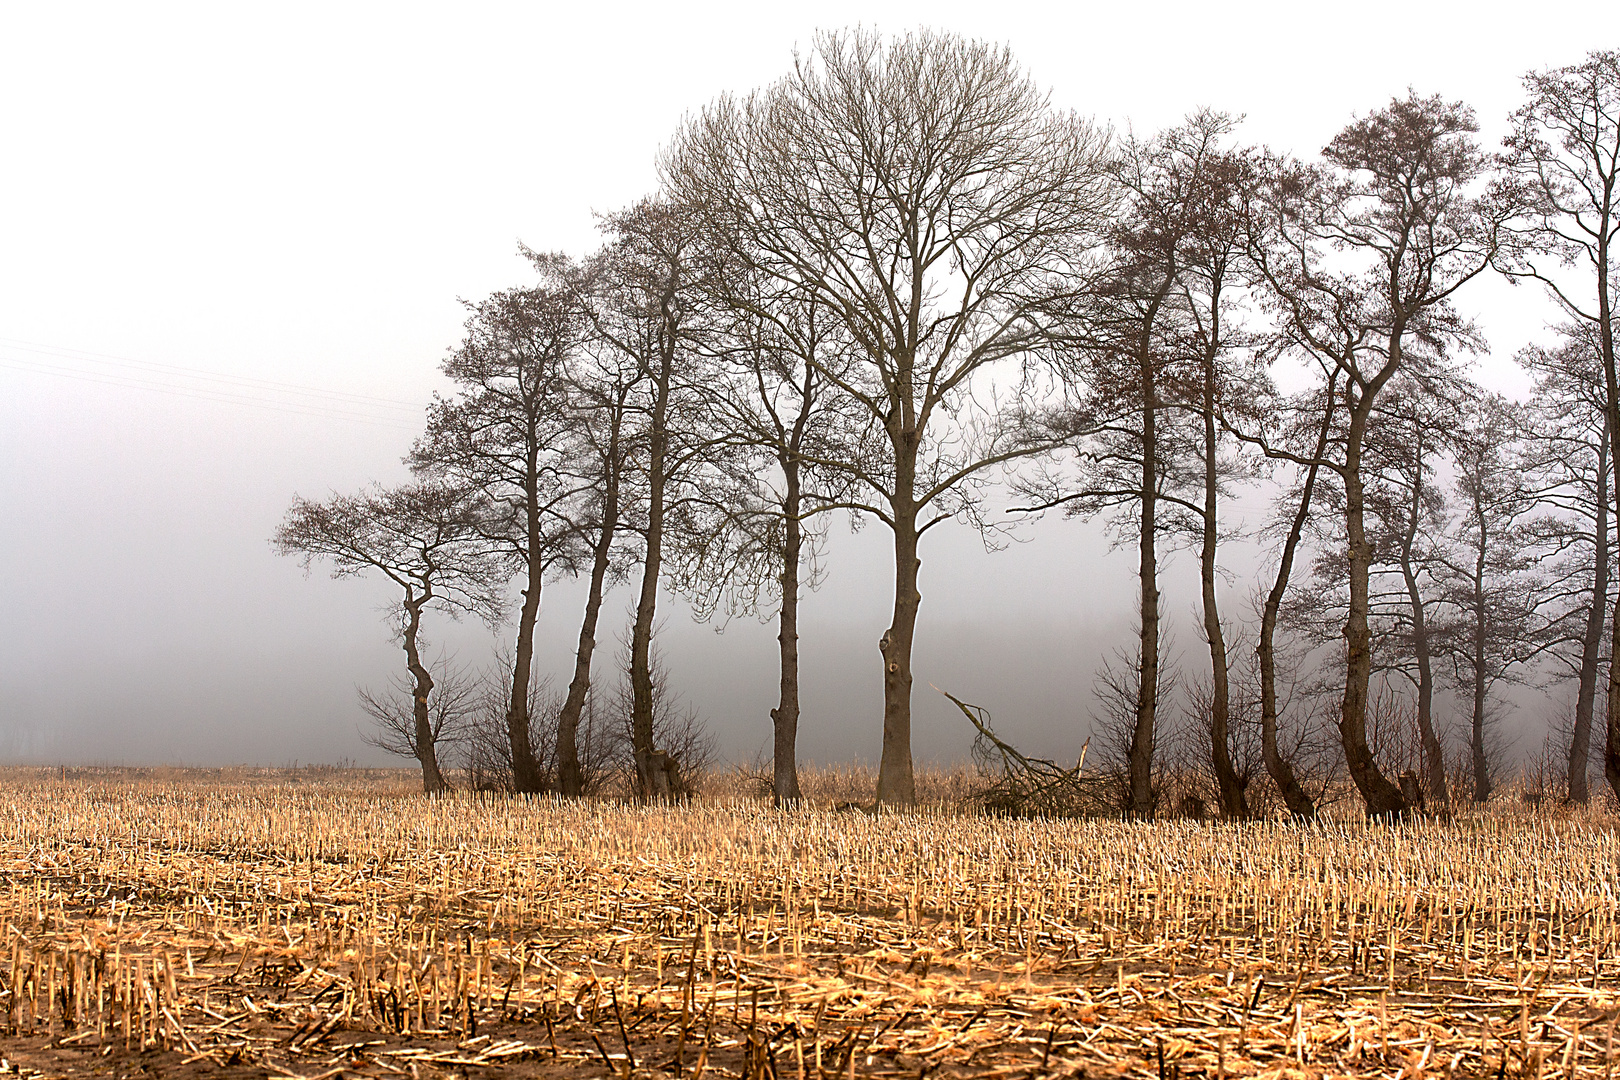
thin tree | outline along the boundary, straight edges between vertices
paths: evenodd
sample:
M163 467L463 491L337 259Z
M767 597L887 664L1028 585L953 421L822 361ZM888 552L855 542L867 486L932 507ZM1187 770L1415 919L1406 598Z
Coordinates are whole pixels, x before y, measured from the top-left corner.
M1546 577L1548 621L1543 633L1550 655L1564 663L1576 680L1577 689L1568 756L1567 799L1581 805L1590 799L1587 779L1596 698L1603 661L1604 634L1613 600L1615 550L1612 506L1613 474L1602 368L1595 330L1589 323L1564 326L1563 339L1556 347L1530 347L1520 352L1519 362L1537 376L1525 469L1535 500L1550 513L1530 524Z
M1483 395L1471 409L1461 430L1456 433L1456 495L1462 511L1454 551L1444 560L1446 600L1461 614L1452 651L1459 686L1470 695L1470 751L1474 802L1487 802L1494 786L1486 739L1490 690L1539 653L1534 626L1538 609L1546 597L1533 572L1537 559L1526 543L1524 519L1536 503L1527 484L1518 442L1524 426L1520 411L1498 395Z
M419 638L424 610L433 605L454 617L471 612L493 623L500 613L499 585L505 578L482 535L480 524L485 509L476 493L466 488L428 480L395 488L377 488L360 495L336 495L320 503L297 497L271 540L278 554L297 556L307 572L316 559L330 560L335 579L377 571L402 591L395 617L411 683L413 729L408 744L422 767L424 790L431 794L449 789L438 760L430 698L436 684L421 655Z
M1308 435L1311 422L1315 421L1314 445L1303 447L1294 455L1305 462L1298 486L1278 501L1293 508L1279 554L1278 562L1262 606L1257 648L1261 698L1261 740L1263 762L1291 814L1306 821L1316 816L1315 800L1302 788L1291 762L1281 753L1278 732L1280 706L1277 686L1276 631L1297 555L1310 516L1320 470L1334 426L1340 373L1334 368L1318 393L1305 392L1298 401L1286 402L1278 412L1295 431L1296 441L1301 430Z
M664 570L666 534L673 517L681 514L713 446L694 387L703 377L695 337L702 325L703 272L697 233L687 209L664 199L649 199L602 221L611 242L586 268L588 311L594 334L640 373L632 406L635 411L643 501L641 572L629 646L631 752L640 793L647 796L667 794L666 770L655 762L655 694L652 647L659 589Z
M885 523L893 535L895 584L892 623L878 643L884 666L884 723L877 796L882 805L915 803L911 745L912 650L919 606L919 540L931 528L958 515L974 520L980 478L992 467L1047 448L1024 409L990 398L989 374L1031 357L1048 344L1050 309L1077 290L1088 248L1109 200L1102 135L1073 116L1056 114L1004 49L925 31L886 43L874 33L821 34L790 76L744 99L722 98L685 126L662 162L667 185L744 268L834 312L859 353L847 371L821 370L832 386L855 401L865 417L842 460L821 463L842 469L871 494L846 504Z
M1502 268L1512 276L1540 281L1569 318L1592 329L1602 367L1602 387L1611 461L1620 461L1620 377L1616 369L1614 315L1617 289L1614 245L1620 235L1620 51L1593 51L1580 63L1524 76L1528 101L1513 114L1505 161L1516 183L1509 199L1526 207L1516 229L1521 243L1509 249ZM1611 664L1608 689L1605 775L1614 793L1620 796L1620 682ZM1620 638L1620 618L1611 618L1611 656Z
M779 653L779 696L771 711L774 804L791 808L802 801L796 766L797 731L800 719L798 614L803 588L818 585L819 516L848 493L835 486L844 478L814 464L835 454L837 434L859 420L850 414L848 399L833 393L822 369L842 370L849 343L838 332L843 324L814 300L758 291L753 275L716 275L712 290L723 314L709 347L715 354L714 379L705 386L709 409L734 450L706 511L695 515L696 528L686 530L673 580L694 601L696 617L708 621L723 605L728 615L776 610Z
M571 567L577 554L576 532L566 513L580 486L563 468L573 418L566 401L568 365L583 333L582 319L567 290L542 286L501 291L471 306L464 341L443 364L443 372L462 388L456 398L435 400L429 411L428 427L407 458L415 471L430 475L448 475L485 492L490 510L482 521L487 536L499 545L522 580L506 721L514 783L519 792L537 792L543 785L542 770L532 751L529 685L534 667L534 637L547 578Z
M627 569L619 541L634 495L627 492L628 474L637 446L635 399L646 373L639 364L599 338L588 343L582 359L573 369L568 393L569 409L574 420L566 469L581 481L579 502L569 513L576 530L590 553L590 569L573 673L557 721L556 744L559 789L564 796L577 797L585 793L589 779L580 759L579 734L592 686L592 672L601 606L608 584L623 577Z

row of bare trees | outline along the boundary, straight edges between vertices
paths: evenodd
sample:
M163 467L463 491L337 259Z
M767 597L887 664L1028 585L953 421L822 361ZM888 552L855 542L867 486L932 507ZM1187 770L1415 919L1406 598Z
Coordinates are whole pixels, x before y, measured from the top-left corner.
M458 391L433 403L405 487L294 505L275 540L282 551L385 574L401 589L416 754L430 791L445 785L434 756L432 682L415 642L424 606L500 620L513 579L520 595L503 724L515 789L583 792L578 730L590 699L603 595L620 580L635 588L623 723L639 792L677 795L685 781L659 728L653 639L661 588L687 595L699 613L775 610L780 644L780 698L772 713L777 803L797 802L798 603L816 579L829 511L880 521L893 537L894 609L878 644L885 680L878 802L914 803L910 718L924 535L953 518L985 531L1043 509L1105 519L1138 554L1139 637L1114 697L1130 702L1121 749L1125 812L1156 812L1155 751L1170 699L1159 576L1168 544L1196 550L1209 678L1202 730L1222 816L1250 817L1252 775L1236 745L1253 746L1287 810L1311 817L1320 798L1292 755L1290 704L1333 695L1339 760L1371 813L1388 816L1449 795L1434 701L1443 683L1469 699L1474 798L1492 789L1486 729L1500 683L1566 670L1578 686L1568 790L1582 800L1596 702L1607 699L1606 775L1620 791L1620 696L1605 683L1613 633L1613 466L1620 433L1611 311L1620 154L1620 53L1530 76L1504 148L1488 154L1466 105L1410 93L1346 127L1312 160L1239 144L1233 118L1207 109L1155 137L1119 136L1052 105L1002 48L926 32L893 40L852 31L822 35L783 80L742 97L722 97L685 122L660 157L661 191L602 222L603 248L583 261L528 251L538 282L471 304L466 338L443 367ZM1542 288L1563 314L1560 343L1520 354L1538 384L1534 402L1514 405L1472 384L1465 363L1486 345L1457 300L1478 278L1498 274ZM533 640L544 587L564 574L589 582L571 681L560 705L535 715ZM1421 785L1403 788L1367 738L1371 696L1393 684L1414 701ZM1239 589L1221 559L1237 543L1267 553L1250 621L1232 612ZM1271 499L1270 520L1251 528L1230 509L1239 493ZM537 726L556 764L536 760Z

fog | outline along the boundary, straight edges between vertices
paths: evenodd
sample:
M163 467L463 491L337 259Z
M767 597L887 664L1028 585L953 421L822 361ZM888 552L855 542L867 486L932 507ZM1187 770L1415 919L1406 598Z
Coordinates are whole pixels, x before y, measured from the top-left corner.
M1541 4L1530 18L1490 19L1475 5L1071 5L1039 14L1004 5L826 3L809 6L460 5L430 17L393 6L10 6L0 18L0 555L6 574L0 633L0 762L259 763L390 760L362 742L356 684L380 686L402 662L383 613L393 593L377 580L333 581L274 555L267 540L295 492L311 497L405 477L401 462L464 317L458 301L529 280L517 244L584 255L594 245L593 214L626 205L654 187L653 156L687 111L778 77L815 29L864 24L892 33L922 25L1005 42L1058 104L1145 133L1205 103L1248 116L1241 137L1311 154L1347 121L1411 87L1469 100L1494 145L1526 69L1576 61L1613 17L1607 4ZM1097 662L1131 640L1135 562L1096 525L1049 516L994 553L965 527L940 528L924 540L914 745L922 760L960 759L970 733L929 682L990 708L1002 730L1038 752L1071 758L1086 735ZM877 525L853 534L842 517L831 525L824 586L803 604L803 759L876 759L882 705L877 643L891 605L887 532ZM727 757L748 758L766 746L776 681L773 627L738 618L717 634L670 598L659 641L676 689L710 722ZM1553 316L1539 294L1486 281L1461 296L1493 343L1478 377L1511 395L1525 387L1506 360ZM544 670L569 671L584 590L565 581L546 592L537 648ZM1194 559L1173 555L1162 586L1177 651L1197 670ZM435 647L482 664L496 639L486 627L437 619L426 630ZM631 601L622 589L604 607L600 679ZM1231 554L1233 607L1251 589L1253 552ZM1529 730L1548 705L1531 692L1507 724Z

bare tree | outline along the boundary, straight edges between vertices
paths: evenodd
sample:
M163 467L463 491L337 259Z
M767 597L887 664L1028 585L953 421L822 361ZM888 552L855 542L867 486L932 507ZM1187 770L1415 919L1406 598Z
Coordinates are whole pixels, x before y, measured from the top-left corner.
M1505 162L1516 184L1509 198L1526 208L1515 229L1520 243L1508 249L1502 268L1513 277L1537 280L1545 286L1569 318L1592 329L1602 369L1602 389L1611 461L1620 461L1620 377L1616 371L1614 316L1617 287L1614 254L1620 231L1620 51L1593 51L1579 64L1527 75L1522 79L1529 99L1513 115ZM1608 690L1605 774L1613 791L1620 796L1620 683L1611 664ZM1611 656L1620 640L1620 618L1611 618Z
M838 317L860 352L848 371L821 372L865 414L864 430L850 435L848 457L821 463L843 469L872 494L848 505L881 520L894 534L895 590L892 624L880 640L886 694L877 800L890 805L915 803L910 734L913 642L920 599L918 543L929 529L960 514L972 519L977 502L974 481L993 466L1045 448L1022 412L990 398L989 374L1044 347L1053 300L1075 292L1092 234L1109 202L1101 135L1075 117L1054 113L1004 49L925 31L886 43L873 33L823 33L787 78L742 100L722 98L685 126L662 163L667 184L747 270L819 302Z
M1325 168L1282 167L1272 181L1270 229L1253 251L1290 335L1325 368L1343 374L1343 429L1332 456L1320 459L1343 483L1348 601L1345 625L1346 669L1340 725L1347 767L1370 812L1380 816L1405 813L1409 801L1381 772L1366 740L1367 700L1374 660L1369 615L1369 584L1374 551L1368 531L1363 455L1381 393L1400 372L1417 375L1442 366L1453 349L1478 347L1478 335L1451 303L1456 291L1488 267L1497 250L1498 210L1473 193L1489 172L1471 137L1477 126L1465 105L1410 95L1345 128L1324 150Z
M580 486L563 468L573 416L566 402L567 370L583 331L582 318L568 291L554 286L507 290L472 306L464 341L443 364L443 371L463 389L454 400L436 399L429 412L428 429L414 447L408 461L419 473L451 475L482 490L490 503L482 526L523 578L508 702L507 727L516 788L527 793L542 790L539 767L532 758L528 686L533 667L535 630L547 577L571 567L577 553L576 533L566 513Z
M817 556L822 532L816 518L848 495L847 476L815 466L835 453L837 433L859 423L846 398L833 393L823 370L843 370L850 350L839 320L815 299L759 290L757 275L715 275L713 292L724 314L709 346L716 354L713 379L703 388L716 423L734 450L705 511L697 513L676 554L673 581L694 600L696 616L707 621L723 605L728 615L776 610L779 648L779 700L770 711L773 740L773 801L777 807L795 807L802 799L796 769L796 741L800 717L798 613L802 589L819 584Z
M1456 665L1459 685L1471 695L1471 758L1474 802L1486 802L1494 786L1485 737L1490 690L1537 655L1536 615L1545 595L1534 575L1535 553L1527 548L1524 520L1535 505L1518 446L1524 423L1519 410L1497 395L1483 395L1469 410L1463 428L1456 433L1456 495L1462 511L1455 551L1444 559L1446 600L1461 614L1451 652Z
M632 459L639 444L635 410L638 391L647 374L639 362L599 339L591 342L573 373L568 398L575 421L566 470L583 481L580 501L570 514L576 529L590 552L590 570L573 674L556 721L557 784L562 794L575 798L585 793L592 783L588 761L581 757L580 725L592 698L592 668L601 606L608 583L623 578L628 570L619 542L634 495L626 491Z
M1596 696L1604 660L1604 632L1614 600L1613 474L1601 358L1594 326L1574 323L1564 328L1564 340L1554 348L1530 347L1520 352L1518 361L1537 376L1526 467L1527 480L1538 503L1551 512L1530 525L1545 576L1547 624L1543 633L1550 656L1564 663L1578 683L1569 733L1567 800L1583 804L1590 798L1587 780Z
M355 576L377 570L403 592L395 615L412 683L412 731L410 746L422 767L424 788L429 794L448 789L435 750L435 730L429 701L435 682L421 656L419 638L423 612L430 604L454 616L471 612L493 622L500 616L499 583L505 579L479 529L485 508L477 494L464 487L427 480L395 488L376 488L362 495L338 495L319 503L296 497L272 541L279 554L298 556L306 571L317 558L331 561L333 577Z
M650 796L660 789L662 772L655 768L655 689L651 665L651 647L664 564L666 531L690 494L714 446L694 386L702 377L695 337L702 325L704 267L696 225L686 208L663 199L650 199L603 220L611 242L586 268L588 310L594 333L640 372L631 404L637 415L639 464L644 486L641 575L629 646L631 701L630 730L639 792Z

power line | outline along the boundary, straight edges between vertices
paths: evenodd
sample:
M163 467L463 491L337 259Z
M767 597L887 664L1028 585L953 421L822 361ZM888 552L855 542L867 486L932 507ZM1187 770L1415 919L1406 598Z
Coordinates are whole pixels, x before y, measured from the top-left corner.
M305 415L404 429L413 427L423 408L421 403L216 372L0 337L0 368L72 380L288 414Z

